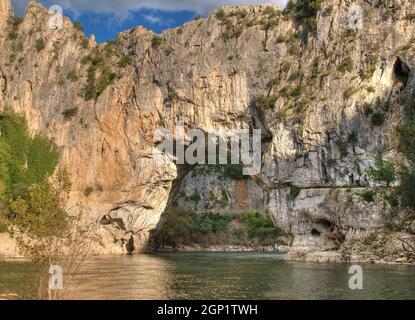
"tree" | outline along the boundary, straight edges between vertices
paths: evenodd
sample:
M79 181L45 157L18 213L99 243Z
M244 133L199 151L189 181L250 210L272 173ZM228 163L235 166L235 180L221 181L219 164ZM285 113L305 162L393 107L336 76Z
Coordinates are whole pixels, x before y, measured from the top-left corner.
M400 149L405 155L409 161L410 165L409 168L403 168L401 175L401 184L399 188L398 187L398 192L401 197L403 207L407 208L412 209L412 212L415 212L415 199L414 195L415 191L415 151L414 147L415 135L415 113L413 105L413 99L409 99L410 103L408 106L409 112L409 116L410 122L406 125L399 128L400 140Z
M398 187L398 192L401 197L402 202L402 206L408 208L412 209L414 212L415 208L415 199L414 195L415 189L415 171L408 169L404 169L401 175L401 184L399 188Z
M46 295L45 289L49 266L60 265L65 272L64 291L58 298L64 299L68 293L81 265L88 256L92 248L91 238L93 230L90 225L82 223L85 211L81 206L77 205L68 210L70 214L62 209L59 199L56 195L56 191L47 183L34 184L29 187L25 196L17 199L10 204L10 208L13 215L11 222L11 229L14 237L17 241L22 252L29 257L36 266L38 273L36 298L41 299ZM49 299L53 298L49 293Z
M63 268L66 275L64 279L65 291L61 293L60 298L66 297L82 263L87 257L91 251L93 231L91 224L82 223L86 210L78 204L66 210L65 209L71 184L66 169L55 172L59 157L57 149L50 141L40 135L30 136L27 127L25 119L19 115L10 112L0 115L0 229L9 231L17 241L22 253L31 259L37 268L37 290L36 297L41 299L47 296L45 288L49 267L58 263Z

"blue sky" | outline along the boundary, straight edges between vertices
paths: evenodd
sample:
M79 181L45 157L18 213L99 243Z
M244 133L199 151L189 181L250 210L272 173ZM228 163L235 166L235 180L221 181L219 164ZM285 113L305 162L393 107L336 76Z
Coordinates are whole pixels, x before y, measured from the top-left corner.
M97 42L101 42L115 39L117 33L134 27L140 25L147 27L157 33L169 28L174 28L194 19L197 15L207 16L211 10L218 8L224 5L254 4L263 3L272 3L284 6L286 0L37 0L47 7L54 5L58 5L62 6L65 16L69 16L72 20L81 22L88 37L92 33L95 35ZM22 15L27 4L28 0L12 0L17 14Z

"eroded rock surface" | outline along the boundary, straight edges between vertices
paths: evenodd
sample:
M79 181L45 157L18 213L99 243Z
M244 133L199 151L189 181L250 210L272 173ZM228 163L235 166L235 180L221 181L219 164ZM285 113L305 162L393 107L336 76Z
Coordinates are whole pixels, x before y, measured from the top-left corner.
M133 238L135 251L141 251L175 195L174 183L186 177L174 164L158 165L152 156L154 131L164 127L173 131L178 123L187 128L218 129L259 128L263 130L262 173L254 177L260 198L258 205L263 206L279 227L292 236L292 258L305 257L298 251L317 252L314 260L338 261L338 242L383 228L389 212L393 209L380 191L372 204L361 199L365 190L381 186L368 179L367 170L379 156L401 164L404 160L398 151L397 127L404 119L400 97L412 94L415 82L413 39L415 24L408 16L415 8L410 1L395 1L387 6L381 1L325 1L318 15L316 31L307 31L273 6L252 6L228 8L207 18L187 23L183 27L166 31L158 38L150 31L140 27L119 34L116 43L96 45L94 39L88 39L66 18L62 30L48 29L49 12L35 1L31 0L22 23L14 27L7 23L10 12L10 0L2 0L0 8L0 109L10 108L25 115L32 132L44 132L62 151L61 165L69 170L72 182L71 203L82 202L90 208L90 223L95 223L102 240L99 254L125 252L125 246ZM88 72L97 51L114 78L98 96L88 99ZM363 13L363 29L350 29L350 4L360 4ZM373 125L368 105L386 119L381 125ZM77 108L76 116L66 120L62 114L70 108ZM105 71L100 67L95 74L96 79ZM123 57L130 57L130 63L120 63ZM7 36L14 30L18 37Z

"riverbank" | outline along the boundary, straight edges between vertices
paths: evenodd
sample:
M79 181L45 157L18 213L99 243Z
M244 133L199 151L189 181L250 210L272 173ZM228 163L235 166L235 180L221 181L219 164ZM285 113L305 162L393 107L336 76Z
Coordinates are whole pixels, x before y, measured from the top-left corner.
M244 252L259 253L263 252L268 253L274 253L285 254L289 251L289 247L285 246L255 246L233 245L217 245L207 246L193 245L191 246L183 246L175 248L171 247L160 248L148 251L151 252L197 252L239 252L243 253Z

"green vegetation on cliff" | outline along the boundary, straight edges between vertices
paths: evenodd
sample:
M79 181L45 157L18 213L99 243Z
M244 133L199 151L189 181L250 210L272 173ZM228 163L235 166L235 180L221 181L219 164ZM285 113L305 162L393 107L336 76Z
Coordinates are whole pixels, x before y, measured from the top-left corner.
M414 148L415 136L415 107L414 98L407 98L406 107L406 111L408 119L407 124L402 126L399 128L400 140L400 149L405 155L409 162L409 167L404 167L401 173L401 184L399 188L398 187L398 192L401 197L402 205L406 208L411 209L414 214L415 212L415 196L414 198L415 190L415 152Z
M273 223L269 216L253 212L247 211L240 215L233 215L225 214L221 215L212 213L199 215L192 211L179 208L173 208L155 238L156 247L170 246L176 248L185 245L189 245L198 244L203 246L216 245L272 245L276 243L278 238L283 233Z
M317 21L316 19L318 11L320 10L323 2L322 0L289 0L286 7L285 12L291 14L297 22L304 25L311 30L315 30L317 25Z
M54 198L47 180L53 173L57 164L59 155L56 147L45 138L40 135L30 136L27 127L25 119L21 116L9 112L0 115L0 226L1 231L6 231L6 225L10 223L22 230L27 230L32 223L31 228L39 228L45 231L49 228L43 224L37 225L34 221L47 219L54 225L53 220L46 217L47 206ZM34 201L35 190L39 190L43 192L43 196ZM53 226L50 226L49 232Z
M40 135L30 136L28 132L26 123L23 117L11 113L0 115L0 128L1 132L0 141L0 194L7 196L7 200L14 199L23 193L30 185L45 182L47 177L53 174L58 161L59 155L56 147L45 138Z
M70 216L64 209L67 197L71 184L66 170L61 170L54 174L59 158L58 150L49 140L39 134L31 136L24 118L11 112L7 112L0 115L0 232L9 232L19 245L20 253L30 258L37 268L37 277L33 278L37 285L37 292L33 293L39 299L45 297L47 277L49 266L57 263L60 256L66 256L67 260L59 262L67 271L70 278L75 274L89 252L88 227L83 227L80 223L83 212L82 208L73 209Z

